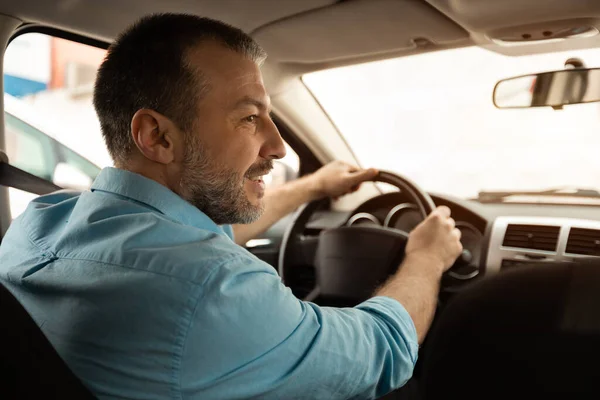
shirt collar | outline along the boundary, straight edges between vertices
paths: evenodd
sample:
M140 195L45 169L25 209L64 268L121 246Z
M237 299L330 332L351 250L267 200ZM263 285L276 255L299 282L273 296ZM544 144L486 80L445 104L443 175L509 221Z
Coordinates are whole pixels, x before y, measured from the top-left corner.
M149 206L163 214L183 224L192 226L228 236L223 229L197 208L163 185L153 180L132 172L116 168L108 167L102 170L91 186L91 191L102 191L119 195L131 199Z

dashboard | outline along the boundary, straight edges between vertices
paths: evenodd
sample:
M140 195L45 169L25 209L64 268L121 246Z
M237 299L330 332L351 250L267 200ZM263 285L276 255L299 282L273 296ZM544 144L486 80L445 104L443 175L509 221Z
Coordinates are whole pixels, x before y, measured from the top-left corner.
M447 205L452 211L452 215L456 222L457 228L461 230L463 247L471 253L472 259L469 265L455 265L451 270L455 281L469 281L474 278L495 274L505 270L531 265L541 266L559 262L567 262L600 257L600 207L568 204L562 205L500 203L488 204L441 195L430 194L436 205ZM422 219L417 207L402 192L391 192L368 200L350 213L320 212L315 214L306 227L314 232L337 226L378 226L410 232Z
M411 202L402 192L392 192L369 200L353 211L344 225L349 226L375 226L399 230L405 232L411 232L423 219L417 206ZM479 275L481 271L485 234L487 226L487 220L463 206L439 197L432 198L436 205L444 205L449 207L456 222L456 226L461 232L461 241L463 248L469 252L471 259L470 264L456 265L449 271L449 275L453 278L460 281L467 281Z

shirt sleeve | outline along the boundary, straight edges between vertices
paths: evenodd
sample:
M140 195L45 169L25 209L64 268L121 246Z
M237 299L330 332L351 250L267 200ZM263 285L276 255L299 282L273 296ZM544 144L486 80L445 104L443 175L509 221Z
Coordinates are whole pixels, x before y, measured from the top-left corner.
M238 258L216 268L204 285L204 291L191 318L182 353L180 382L183 398L191 399L210 398L214 399L247 398L275 399L288 398L367 399L379 397L403 385L412 375L418 352L417 334L410 316L398 301L385 297L375 297L353 308L329 308L298 300L283 284L273 268L249 255Z

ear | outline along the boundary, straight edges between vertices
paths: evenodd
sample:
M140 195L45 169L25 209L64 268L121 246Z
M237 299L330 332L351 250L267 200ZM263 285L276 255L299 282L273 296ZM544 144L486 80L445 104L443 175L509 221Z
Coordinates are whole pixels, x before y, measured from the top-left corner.
M131 132L133 140L142 155L148 159L161 164L169 164L176 159L176 148L180 147L181 132L172 121L163 115L153 110L147 109L140 109L134 115L131 122Z

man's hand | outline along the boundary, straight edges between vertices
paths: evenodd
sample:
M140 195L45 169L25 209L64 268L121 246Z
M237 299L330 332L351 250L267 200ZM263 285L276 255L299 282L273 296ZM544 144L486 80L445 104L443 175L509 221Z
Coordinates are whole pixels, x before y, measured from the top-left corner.
M292 212L303 204L326 197L338 197L357 190L361 183L374 178L379 172L373 169L362 170L342 162L336 161L328 164L312 174L287 183L281 186L267 191L264 199L265 211L259 220L251 224L243 225L234 225L234 234L236 243L243 245L249 240L259 236L280 219Z
M374 178L379 172L374 169L360 169L356 167L340 161L333 161L317 171L311 176L314 186L314 194L316 199L326 197L331 197L336 198L353 192L357 190L362 182L368 181Z
M442 273L451 267L463 249L460 240L460 231L456 229L454 220L450 216L450 209L442 206L433 211L428 217L411 232L406 248L406 254L401 267L376 294L393 298L400 302L411 316L417 332L419 343L422 343L429 328L435 312Z
M440 269L440 275L452 266L461 253L463 249L462 245L460 241L461 233L455 226L455 222L450 216L450 208L442 206L435 210L421 223L410 233L409 239L406 248L406 258L416 258L424 261L430 260L428 264L436 266Z

